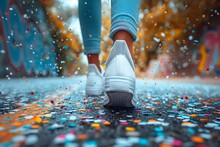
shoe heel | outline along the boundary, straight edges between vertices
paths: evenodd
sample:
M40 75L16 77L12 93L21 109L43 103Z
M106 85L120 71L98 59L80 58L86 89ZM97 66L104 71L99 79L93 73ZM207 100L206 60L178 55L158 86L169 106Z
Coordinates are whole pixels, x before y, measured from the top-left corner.
M131 78L116 76L110 76L112 77L107 77L105 80L105 93L107 94L108 98L109 101L103 106L116 107L134 107L133 103L132 105L132 101L135 91L134 93L135 87L135 80L129 79Z
M130 78L118 76L112 76L110 77L106 77L105 80L105 90L106 92L111 91L116 91L127 92L133 94L134 94L135 88L135 80L130 79Z

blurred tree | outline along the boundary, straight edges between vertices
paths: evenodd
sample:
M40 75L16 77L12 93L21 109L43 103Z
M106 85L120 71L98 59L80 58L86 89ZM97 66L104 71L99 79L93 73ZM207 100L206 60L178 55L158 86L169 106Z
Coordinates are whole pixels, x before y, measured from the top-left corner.
M72 22L72 18L77 16L77 9L73 9L72 7L62 8L61 7L61 2L56 0L41 0L41 3L44 7L45 13L47 14L48 22L50 26L51 32L54 39L53 42L56 46L57 61L58 73L59 76L64 75L72 75L74 71L77 71L77 73L83 71L84 65L83 65L81 57L79 55L82 51L82 45L78 35L74 33L75 32L67 27Z
M213 16L214 10L220 7L220 2L217 0L209 0L211 1L201 0L203 1L197 0L193 1L189 0L142 0L141 9L139 28L138 37L140 38L136 44L135 57L136 64L143 72L146 68L150 60L156 58L157 53L165 53L171 55L173 60L173 64L179 69L182 67L182 63L190 62L191 55L192 49L196 48L200 38L201 33L199 30L200 26L205 23L209 23L209 19ZM145 53L144 55L141 53Z

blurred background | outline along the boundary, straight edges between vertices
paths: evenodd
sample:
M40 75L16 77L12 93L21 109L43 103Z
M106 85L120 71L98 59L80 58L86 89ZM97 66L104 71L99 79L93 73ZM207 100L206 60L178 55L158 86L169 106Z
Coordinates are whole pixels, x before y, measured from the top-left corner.
M139 24L138 39L133 48L134 52L134 59L136 66L136 74L140 77L159 78L186 77L215 77L220 76L220 0L142 0L141 11L139 17ZM1 0L0 7L0 78L28 77L61 76L66 76L81 75L86 73L87 65L87 60L83 54L83 49L82 40L78 18L78 0ZM102 52L100 57L103 68L106 59L111 48L112 42L108 37L111 23L110 16L111 15L110 0L102 0L102 36L101 40Z

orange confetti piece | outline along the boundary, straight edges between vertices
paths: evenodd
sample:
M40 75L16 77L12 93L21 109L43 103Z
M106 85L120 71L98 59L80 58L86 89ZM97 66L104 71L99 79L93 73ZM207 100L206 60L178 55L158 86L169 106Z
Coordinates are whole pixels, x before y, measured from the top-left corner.
M15 122L11 125L17 127L18 127L22 125L21 123Z
M204 141L204 139L202 137L198 136L192 136L191 139L193 142L198 143L203 143Z
M33 129L37 129L41 127L38 125L32 125L31 128Z
M33 118L35 122L40 123L42 122L42 118L38 117L39 116L34 116L34 118Z
M190 122L182 122L182 124L193 124Z
M76 139L83 140L87 139L88 136L85 134L80 134L76 137L78 138Z
M219 101L219 98L214 98L214 101Z
M107 121L103 122L103 125L110 125L111 123Z
M172 147L172 145L167 144L163 143L158 146L160 147Z
M148 120L148 122L156 122L156 120L150 119L152 120Z
M216 114L220 115L220 112L213 112Z
M0 133L0 137L3 137L7 135L9 133L7 131L3 131L1 132Z
M128 131L132 131L130 132L135 131L135 128L131 127L130 127L126 127L125 130Z
M140 120L135 120L132 122L136 123L140 123L142 121Z
M47 120L42 120L42 123L45 124L49 123L51 121Z
M160 103L161 102L157 101L156 104L159 105ZM153 109L153 111L154 111L154 110Z
M92 126L90 127L94 127L96 130L100 130L101 128L100 124L94 123L90 125Z
M200 121L203 122L207 122L210 121L206 118L200 118Z
M92 126L90 127L100 127L100 124L94 123L90 125Z
M101 127L95 127L95 130L101 130Z
M191 117L195 117L199 115L196 114L190 114Z

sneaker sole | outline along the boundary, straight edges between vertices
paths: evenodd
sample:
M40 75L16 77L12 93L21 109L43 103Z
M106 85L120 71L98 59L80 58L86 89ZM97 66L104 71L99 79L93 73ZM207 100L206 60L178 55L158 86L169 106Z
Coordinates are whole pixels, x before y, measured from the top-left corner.
M121 107L134 108L134 105L132 103L133 94L127 92L117 91L110 91L106 92L106 93L108 97L109 102L108 103L103 106L105 107Z

